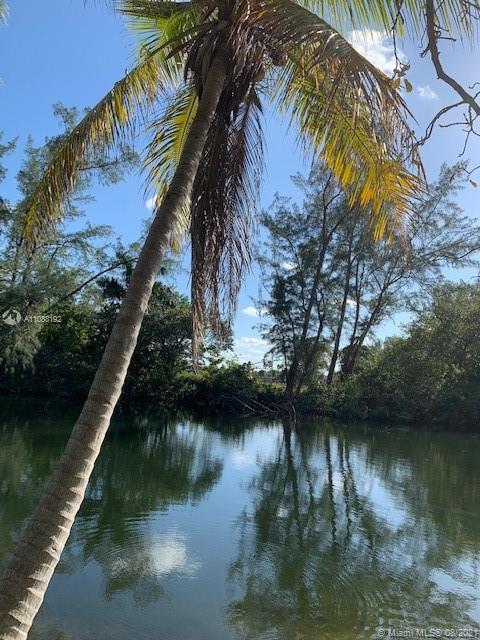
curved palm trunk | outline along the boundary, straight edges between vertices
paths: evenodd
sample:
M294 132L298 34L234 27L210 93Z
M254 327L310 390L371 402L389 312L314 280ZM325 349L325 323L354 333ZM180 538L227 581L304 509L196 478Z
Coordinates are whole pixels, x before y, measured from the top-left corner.
M165 198L157 211L146 241L140 255L128 289L85 404L61 458L19 543L0 583L0 640L24 640L41 605L47 588L68 538L73 522L83 500L90 475L107 431L113 411L120 395L152 289L167 244L181 207L190 192L199 164L209 128L226 80L226 64L220 56L213 61L204 89L197 114L190 131L177 169Z

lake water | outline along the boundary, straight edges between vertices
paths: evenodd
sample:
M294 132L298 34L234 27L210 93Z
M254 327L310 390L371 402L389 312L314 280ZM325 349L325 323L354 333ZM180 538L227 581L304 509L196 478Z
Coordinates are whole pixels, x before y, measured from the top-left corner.
M393 637L417 629L436 637L459 637L480 637L480 496L479 437L362 426L345 428L322 420L301 422L290 436L280 422L219 420L207 421L126 418L117 420L98 461L87 496L30 638L41 640L304 640ZM0 419L0 565L12 548L66 440L73 418L60 414L41 419L39 411L4 406Z

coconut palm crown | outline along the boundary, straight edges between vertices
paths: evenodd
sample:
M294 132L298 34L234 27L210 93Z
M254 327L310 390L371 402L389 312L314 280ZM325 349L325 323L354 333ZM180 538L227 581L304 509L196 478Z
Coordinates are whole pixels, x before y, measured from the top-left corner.
M100 138L114 147L141 122L150 135L144 158L149 183L159 203L173 175L195 114L212 61L219 55L225 60L228 74L209 132L192 191L172 238L174 244L189 229L191 233L195 353L199 348L205 324L218 329L221 317L232 318L239 287L249 263L252 222L263 165L262 111L267 103L297 131L300 144L311 156L320 155L355 202L371 210L376 235L381 235L391 226L404 220L420 188L421 164L417 155L407 109L397 89L399 81L388 77L358 53L324 16L336 24L359 27L376 24L384 28L391 26L399 9L396 0L321 1L269 0L193 0L189 2L169 2L158 0L116 0L117 9L128 17L141 39L136 64L89 113L62 146L36 189L27 220L27 234L32 244L62 216L62 203L74 186L81 162ZM416 2L410 0L406 3L413 12Z

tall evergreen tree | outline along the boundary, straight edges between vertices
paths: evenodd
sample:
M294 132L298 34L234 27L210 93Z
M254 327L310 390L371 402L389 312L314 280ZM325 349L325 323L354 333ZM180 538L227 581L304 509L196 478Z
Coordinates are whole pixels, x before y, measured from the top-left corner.
M29 202L49 163L65 140L70 135L81 115L78 109L69 109L60 104L55 104L53 113L60 122L61 132L50 138L41 146L36 146L30 137L27 142L24 158L16 177L19 199L14 203L0 198L0 305L1 313L13 308L21 317L45 314L55 302L72 292L96 270L100 271L107 263L112 263L106 241L112 230L106 226L94 226L87 222L78 228L84 214L82 207L91 201L91 188L94 180L108 186L121 181L125 173L137 165L138 157L131 147L123 145L114 156L103 144L97 144L81 167L79 178L65 205L65 213L62 223L50 229L34 247L27 247L26 228ZM39 346L38 334L42 324L30 322L22 322L14 327L0 323L0 369L29 368ZM0 154L12 150L13 142L0 147Z
M315 167L307 180L296 176L295 183L303 190L305 199L302 208L284 198L277 197L272 206L262 217L268 234L267 240L259 255L267 297L258 304L268 313L269 319L263 321L264 336L272 345L272 354L283 363L288 397L299 392L304 383L318 380L326 369L326 381L331 384L341 360L343 376L352 373L366 341L384 320L400 310L409 310L419 295L425 297L444 276L444 268L462 268L477 265L480 248L480 228L476 221L465 217L455 201L455 196L467 180L465 163L442 167L438 181L430 186L428 196L411 214L408 229L394 231L388 239L373 240L368 212L358 207L353 213L346 193L339 186L330 172L321 166Z

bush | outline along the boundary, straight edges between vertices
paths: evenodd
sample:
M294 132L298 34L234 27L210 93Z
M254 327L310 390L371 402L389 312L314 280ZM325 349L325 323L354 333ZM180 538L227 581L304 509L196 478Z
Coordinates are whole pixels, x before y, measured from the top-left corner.
M258 372L249 364L229 363L221 366L211 365L196 373L185 371L179 373L176 377L176 384L178 392L178 403L185 408L207 413L225 411L232 411L237 412L242 405L267 396L270 392L269 385L263 382Z
M347 378L334 401L334 412L343 417L389 420L393 419L423 425L435 425L461 431L480 429L480 287L464 284L445 284L435 290L432 302L419 311L415 322L408 327L405 337L388 339L382 348L369 349L359 374Z

